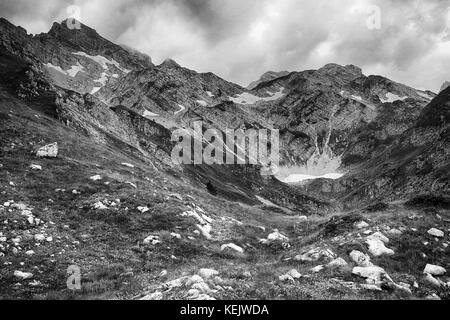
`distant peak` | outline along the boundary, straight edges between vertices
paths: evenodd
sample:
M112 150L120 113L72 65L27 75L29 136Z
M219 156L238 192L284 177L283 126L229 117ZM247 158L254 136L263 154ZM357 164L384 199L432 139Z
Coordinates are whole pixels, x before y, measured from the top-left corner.
M449 86L450 88L450 83L449 81L445 81L441 87L440 91L438 92L441 92L448 88Z
M165 60L160 66L170 68L178 68L181 66L174 60L169 58Z

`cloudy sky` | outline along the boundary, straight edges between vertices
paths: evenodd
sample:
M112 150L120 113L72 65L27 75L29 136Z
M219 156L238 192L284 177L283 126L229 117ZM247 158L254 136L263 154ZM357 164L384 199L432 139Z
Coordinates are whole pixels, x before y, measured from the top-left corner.
M292 71L318 68L327 63L354 64L362 67L365 74L379 74L415 87L437 91L445 80L450 80L450 1L445 0L234 0L13 0L0 0L0 14L15 24L23 26L31 33L47 32L53 21L59 21L68 16L75 15L84 23L94 28L102 35L116 43L128 45L150 55L156 64L173 57L180 65L202 72L211 71L226 79L245 86L268 70L280 71L285 70Z

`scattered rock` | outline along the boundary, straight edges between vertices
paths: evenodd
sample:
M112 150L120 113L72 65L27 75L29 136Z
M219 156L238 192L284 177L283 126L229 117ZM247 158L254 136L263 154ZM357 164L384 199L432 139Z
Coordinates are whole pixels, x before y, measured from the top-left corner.
M158 236L151 235L149 236L143 240L143 243L149 245L147 244L155 245L161 243L161 242Z
M381 287L379 285L373 284L361 284L361 288L366 290L373 291L382 291Z
M355 223L355 227L358 229L363 229L369 227L369 224L367 222L363 221L358 221L360 222Z
M317 273L321 272L324 268L324 266L323 265L319 265L315 267L314 266L311 270L310 268L311 272L316 273Z
M346 267L348 265L346 261L343 258L339 257L331 261L327 266L330 268L339 268Z
M33 164L31 166L30 164L30 169L33 170L39 171L42 170L42 166Z
M368 237L366 238L369 240L379 240L384 243L389 243L389 239L380 232L376 232Z
M366 243L369 247L369 251L373 256L378 257L384 255L394 255L394 251L391 249L387 248L381 240L377 239L366 239Z
M435 236L433 237L443 238L444 236L444 232L440 230L435 228L431 228L427 233L430 235Z
M206 280L215 276L219 275L219 272L213 269L212 269L203 268L199 270L199 274L202 278Z
M352 271L352 273L363 278L365 278L367 283L373 284L377 284L381 282L382 276L386 274L385 270L383 268L376 266L371 266L369 267L354 267Z
M103 178L99 175L93 175L95 176L91 176L89 179L93 181L97 181L102 179Z
M14 276L20 279L24 280L29 279L33 277L33 274L31 273L24 272L16 270L15 272L14 270Z
M181 235L177 233L172 232L171 235L171 237L178 239L181 239Z
M291 269L293 270L290 270L287 274L291 276L292 278L297 279L301 278L303 276L295 269Z
M367 255L359 251L354 250L354 251L351 252L349 256L350 256L351 260L355 262L358 266L363 267L370 267L374 265L370 262L370 257Z
M146 207L142 206L138 206L140 207L136 207L138 208L136 209L142 213L148 212L150 210L149 208L145 206Z
M45 235L41 234L35 234L34 237L35 240L39 242L41 242L45 240L46 239Z
M440 288L442 284L442 282L435 278L430 274L426 273L423 280L428 284L436 288Z
M423 272L434 276L441 276L445 274L446 273L446 269L440 266L429 264L427 264Z
M282 282L295 282L294 278L288 274L284 274L284 275L279 276L279 280Z
M225 244L221 246L221 251L225 251L230 250L235 252L242 253L244 252L244 249L232 243L228 243L230 244Z
M305 262L315 262L319 260L320 259L335 259L336 255L329 249L325 249L315 248L317 249L313 249L308 252L301 255L297 255L294 259L295 260Z
M94 210L95 209L98 210L103 210L108 209L108 207L104 205L101 201L98 202L93 205Z
M47 145L39 149L38 150L36 154L39 157L43 157L56 158L58 154L58 144L56 141L55 143Z

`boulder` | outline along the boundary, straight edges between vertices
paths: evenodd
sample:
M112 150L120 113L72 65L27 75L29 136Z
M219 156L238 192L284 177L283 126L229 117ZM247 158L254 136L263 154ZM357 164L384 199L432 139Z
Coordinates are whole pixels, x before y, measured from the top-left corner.
M301 255L297 255L294 259L298 261L307 262L315 262L321 259L335 259L336 255L329 249L325 249L315 248Z
M384 242L378 239L367 239L366 242L369 248L368 249L371 254L376 257L378 257L384 255L394 255L394 250L390 249L385 246Z
M199 270L198 274L205 280L213 277L219 275L219 272L217 270L211 269L203 268Z
M233 251L239 253L243 253L244 251L244 249L240 247L235 244L231 243L227 244L225 244L221 246L221 251Z
M385 270L383 268L376 266L371 266L369 267L354 267L352 271L352 273L363 278L365 278L367 283L376 284L380 283L382 279L382 276L386 274Z
M163 298L163 294L161 292L157 291L155 292L150 294L143 297L141 300L154 300L152 301L162 300Z
M446 269L440 266L429 264L427 264L423 272L434 276L441 276L445 274L446 273Z
M58 154L58 144L56 141L55 143L47 145L38 149L38 150L36 154L39 157L45 157L52 158L56 158Z
M29 279L33 277L33 274L32 273L24 272L16 270L15 272L14 270L14 276L22 280L24 280Z
M369 240L379 240L384 243L389 243L389 239L380 232L376 232L368 237L366 238Z
M435 228L431 228L427 233L430 235L435 236L433 237L443 238L444 236L444 232L440 230Z
M40 165L32 164L31 166L30 164L30 169L33 170L39 171L42 170L42 166Z
M367 222L363 221L358 221L360 222L355 223L355 227L358 229L364 229L369 227L369 224Z
M435 278L430 274L426 273L423 279L425 283L426 283L431 286L436 288L440 288L442 284L443 283L439 280Z
M348 265L346 261L342 258L340 257L331 261L327 266L330 268L342 268L347 266Z

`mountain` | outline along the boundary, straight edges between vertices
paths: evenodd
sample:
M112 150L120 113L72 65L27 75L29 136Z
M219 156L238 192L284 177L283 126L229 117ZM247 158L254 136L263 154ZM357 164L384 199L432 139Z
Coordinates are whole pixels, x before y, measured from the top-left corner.
M265 82L288 75L291 72L286 71L276 72L272 71L268 71L261 76L259 80L253 82L248 85L247 89L252 90L256 88L260 83Z
M49 32L32 36L22 28L0 18L0 245L0 298L12 299L227 299L366 299L425 298L432 294L445 298L446 275L433 280L423 272L428 264L449 265L448 236L439 233L449 228L449 127L450 87L438 94L418 90L377 75L365 75L358 66L329 64L317 70L268 73L248 89L209 73L197 73L169 59L155 66L150 57L133 49L110 42L93 29L80 23L81 29L69 29L66 22L54 23ZM171 137L175 129L191 130L195 121L203 121L202 129L278 129L280 133L280 171L274 176L261 176L262 165L177 165L170 155L176 143ZM72 291L67 288L67 266L82 268L82 291ZM339 175L340 179L316 179L292 185L281 181L295 181L296 175L321 176ZM370 276L365 275L360 258L371 263ZM205 147L213 143L194 136Z
M445 81L441 87L440 92L444 91L444 90L450 86L450 82L446 81L446 83Z

